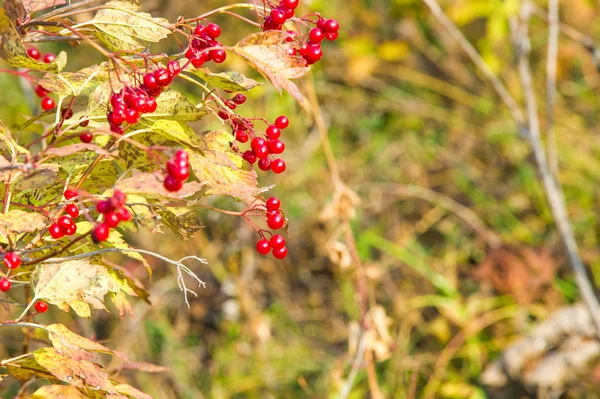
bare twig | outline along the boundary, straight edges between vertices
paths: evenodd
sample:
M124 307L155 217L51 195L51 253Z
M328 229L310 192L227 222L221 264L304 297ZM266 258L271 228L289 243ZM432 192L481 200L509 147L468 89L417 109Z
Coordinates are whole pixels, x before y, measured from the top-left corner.
M548 43L547 66L546 91L547 151L550 167L554 177L557 178L559 169L557 149L556 135L554 127L554 110L556 95L556 84L557 64L560 28L559 25L559 0L549 0L548 5Z
M359 371L365 355L366 345L366 336L365 332L361 329L361 334L351 370L338 396L338 399L346 399L351 392L354 381Z
M540 175L559 235L564 244L570 265L573 270L581 295L589 310L599 333L600 333L600 305L596 297L579 252L560 187L551 172L544 150L541 138L537 108L529 66L528 56L529 48L528 37L521 41L519 52L519 69L528 109L528 126L524 125L523 115L513 99L504 86L485 63L481 57L456 26L443 12L436 0L423 0L429 7L434 15L469 56L475 64L490 82L509 109L522 136L527 138L534 156L535 164Z

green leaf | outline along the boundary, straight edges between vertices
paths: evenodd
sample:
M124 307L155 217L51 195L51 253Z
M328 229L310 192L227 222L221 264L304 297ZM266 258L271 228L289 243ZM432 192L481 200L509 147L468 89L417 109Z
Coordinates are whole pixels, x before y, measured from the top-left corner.
M64 51L60 52L52 63L46 63L32 59L27 54L26 48L14 26L9 22L9 26L3 26L3 28L0 45L0 57L10 65L16 67L33 69L43 71L60 72L66 66L67 60L67 56ZM4 19L6 22L7 18L4 9L0 9L0 20Z
M108 75L106 69L99 66L94 66L75 72L64 72L60 74L47 73L39 83L44 88L56 94L60 97L84 95L87 96L91 95L98 86L107 81Z
M139 12L139 6L131 2L123 1L111 1L105 4L105 9L100 10L90 21L77 25L77 28L84 31L91 30L95 36L109 48L114 51L124 50L127 51L140 51L144 49L147 42L157 42L166 37L171 33L170 24L166 19L153 17L147 13Z
M141 119L167 119L185 121L195 121L199 120L209 112L206 109L197 107L189 101L185 95L175 90L168 90L160 95L157 99L157 108L155 112L150 114L144 114Z
M287 32L279 31L267 31L250 35L238 42L233 49L234 53L244 59L248 64L259 72L275 86L280 92L284 89L300 102L302 102L302 96L298 88L290 79L298 78L304 75L310 69L305 66L307 62L301 57L288 55L293 45L284 41L288 36Z
M191 238L195 232L204 227L193 209L186 207L170 207L158 211L164 224L168 227L182 239L187 240Z
M145 120L132 127L132 130L145 129L152 130L152 134L142 136L139 138L136 136L132 137L142 143L151 146L165 146L165 141L172 140L181 145L182 144L200 151L205 146L201 136L192 129L184 122L175 120L160 119L155 121L151 120Z
M201 68L199 69L194 69L186 70L186 72L196 75L209 84L217 88L232 92L246 91L263 84L249 78L240 73L231 71L230 72L214 73L207 68Z

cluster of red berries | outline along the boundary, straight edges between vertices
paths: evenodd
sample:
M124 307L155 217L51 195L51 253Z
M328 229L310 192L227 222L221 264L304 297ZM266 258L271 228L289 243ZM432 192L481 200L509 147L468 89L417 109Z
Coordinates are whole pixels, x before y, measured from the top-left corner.
M221 43L215 40L221 35L221 29L219 25L211 23L206 26L202 25L196 26L193 33L193 37L185 54L186 57L195 68L201 68L206 62L213 61L218 64L224 62L226 59L226 54L225 50L221 48Z
M27 49L27 53L29 57L33 59L39 61L41 57L44 63L50 63L54 61L56 57L55 54L51 53L47 53L42 57L41 53L38 49L34 47L31 47Z
M308 36L309 40L300 48L295 51L306 60L307 65L312 65L322 58L323 54L321 46L321 42L325 39L332 41L336 40L338 38L339 24L335 19L326 19L323 18L319 19L315 28L311 29Z
M283 259L288 255L285 238L278 234L273 234L269 240L263 237L256 244L256 249L259 254L266 255L272 250L273 256L277 259ZM271 197L266 201L267 215L267 223L270 228L274 230L277 230L283 227L285 220L281 214L280 209L281 204L279 199L275 197Z
M3 261L5 266L10 270L18 268L20 266L21 262L20 256L14 252L9 252L5 254ZM7 292L11 289L12 283L5 277L0 280L0 291Z
M105 200L99 201L96 205L96 209L103 217L103 221L97 224L92 231L92 237L94 242L97 243L108 240L110 229L118 227L119 223L123 221L127 221L131 219L131 214L125 207L126 196L123 192L116 190L110 198Z
M282 173L286 170L286 163L280 158L270 159L268 155L275 155L282 154L285 149L285 144L279 139L281 135L281 131L289 126L289 122L288 118L284 116L280 116L275 120L274 124L269 125L265 132L265 138L257 137L254 132L252 122L238 123L234 125L235 131L235 138L239 143L247 143L252 136L251 145L251 149L246 151L242 154L243 158L252 165L258 161L258 166L261 170L266 171L270 170L277 174Z
M167 162L166 167L167 176L165 179L163 184L166 190L172 192L177 192L182 188L183 184L189 177L190 171L189 158L187 153L182 150L178 150L173 159Z
M78 207L74 204L69 204L65 206L65 212L68 214L59 217L56 223L54 223L50 226L48 230L52 238L56 239L60 239L66 235L69 236L74 235L77 231L77 227L73 219L78 217L80 213ZM65 190L64 195L65 199L68 200L75 198L77 196L77 192L73 190Z
M41 98L41 106L44 111L52 110L55 106L54 100L47 95L51 92L42 87L41 85L38 85L35 90L37 96ZM27 48L27 53L29 57L35 60L40 60L41 57L44 63L49 63L53 62L56 57L53 53L48 53L44 54L43 59L41 53L38 49L34 47Z
M280 30L285 22L290 19L294 16L295 10L299 4L299 0L284 0L276 7L272 8L268 17L264 21L263 26L263 30Z

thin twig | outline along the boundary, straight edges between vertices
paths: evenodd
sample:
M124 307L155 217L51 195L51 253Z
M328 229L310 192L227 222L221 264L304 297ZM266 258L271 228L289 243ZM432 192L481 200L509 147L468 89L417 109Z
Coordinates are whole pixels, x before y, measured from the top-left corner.
M366 347L366 336L365 332L361 329L361 334L355 356L353 361L351 370L338 396L338 399L346 399L351 392L353 385L355 379L362 364L365 355Z
M556 84L557 64L560 28L559 25L559 0L549 0L548 5L548 45L547 66L546 89L546 101L547 145L547 151L550 167L554 177L558 178L559 165L558 160L556 136L554 125L554 117L556 93Z

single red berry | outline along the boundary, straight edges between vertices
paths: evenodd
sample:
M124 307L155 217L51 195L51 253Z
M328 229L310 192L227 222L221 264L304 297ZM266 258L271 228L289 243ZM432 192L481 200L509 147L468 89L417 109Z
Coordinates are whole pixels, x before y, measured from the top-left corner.
M0 291L7 292L11 289L11 283L7 278L3 278L1 279L0 280Z
M234 102L230 100L224 100L225 104L229 109L234 110L237 108L237 104Z
M333 41L337 39L338 37L338 32L328 32L325 34L325 38L329 41Z
M44 313L48 310L49 306L46 302L42 301L37 301L35 305L35 310L39 313Z
M110 130L115 133L121 135L124 133L125 129L119 126L120 125L112 124L111 122L110 126Z
M285 220L282 215L277 213L278 214L271 214L267 219L267 223L269 227L273 230L277 230L284 226Z
M245 103L247 99L247 98L244 94L238 93L240 94L236 94L233 98L233 100L236 104L241 105Z
M79 138L82 143L91 143L93 140L93 134L91 133L84 133L80 134Z
M157 103L155 99L153 98L149 98L147 101L147 111L148 113L152 113L156 111L157 107Z
M211 50L210 53L211 58L216 64L223 63L226 59L226 54L225 50L221 49L217 49L215 50Z
M293 9L288 8L284 6L282 7L280 7L282 11L284 11L286 19L290 19L294 16L295 10Z
M58 224L54 223L49 228L49 232L52 238L57 239L59 239L63 237L64 235L64 233L60 226Z
M227 112L222 110L223 111L219 111L218 114L219 118L220 118L224 120L228 120L230 117L230 116Z
M256 248L257 252L263 255L265 255L270 252L271 249L269 241L265 239L260 239L256 244Z
M115 125L119 125L125 122L126 116L124 112L120 112L115 110L112 112L108 113L107 118L108 122Z
M14 269L18 268L21 263L21 260L18 254L14 252L8 252L7 254L6 252L4 259L4 263L8 269Z
M320 43L324 38L324 33L321 29L317 28L313 28L309 33L309 37L311 42L317 44L315 43Z
M115 93L111 95L110 102L112 107L115 108L118 106L123 105L124 101L123 96L119 93Z
M282 141L278 140L271 140L267 142L267 146L271 154L279 154L283 153L285 149L285 145Z
M245 143L249 140L249 136L248 135L245 131L241 130L237 130L239 131L236 131L236 140L240 142L241 143Z
M248 150L243 153L243 159L250 163L250 164L254 164L257 160L257 157L253 150Z
M131 219L131 213L125 208L121 208L116 211L116 214L120 221L127 221Z
M39 60L41 56L41 53L34 47L32 47L27 49L27 53L29 57L35 60Z
M279 128L273 125L269 125L266 130L265 133L268 138L272 140L275 140L279 138L281 134L281 133Z
M65 199L69 200L78 196L77 192L74 190L68 189L64 191L63 195Z
M172 77L166 69L162 68L160 68L154 72L154 75L156 79L157 84L162 87L165 87L169 85L172 81Z
M125 204L126 200L126 194L119 190L115 190L113 194L109 200L109 202L112 208L115 209L119 208Z
M46 97L50 92L51 91L47 90L40 85L38 85L35 90L37 96L41 98Z
M278 174L282 173L286 170L286 166L285 162L281 159L276 159L271 162L271 169L274 173Z
M287 247L283 246L282 248L276 249L273 250L273 255L276 259L280 259L281 260L287 257L288 253L288 251Z
M54 61L56 57L55 54L51 53L46 53L43 58L43 62L46 63L50 63Z
M206 27L202 25L197 25L194 31L194 35L199 36L205 33L206 31Z
M140 117L140 115L136 110L129 108L126 112L126 117L125 119L127 123L133 124L137 123Z
M274 24L281 25L286 22L286 13L283 11L279 9L273 9L270 13L271 18Z
M100 223L95 226L93 231L92 233L92 237L95 243L106 241L109 237L110 229L108 225L104 223Z
M185 166L180 166L176 163L170 160L167 164L167 171L169 175L175 177L177 180L182 181L186 181L189 177L189 167Z
M283 0L282 4L287 8L292 10L297 8L299 3L299 0Z
M323 30L326 32L331 33L337 33L339 29L339 23L334 19L328 19L323 26Z
M266 30L279 30L283 27L281 25L274 22L271 16L270 16L266 18L263 24L263 29Z
M206 28L206 33L213 39L215 39L220 36L221 32L221 30L220 26L216 24L210 23Z
M87 127L89 124L90 120L84 120L79 123L80 128L81 127Z
M69 119L73 116L73 112L72 109L68 108L64 108L61 110L61 114L64 119Z
M77 231L77 226L74 224L64 230L64 234L68 236L74 235Z
M178 61L172 60L167 63L167 70L171 76L172 77L174 77L180 73L181 69L181 67Z
M275 250L283 247L287 244L283 236L277 234L272 236L269 242L271 247Z
M65 209L66 213L70 215L72 218L76 218L78 217L80 213L78 207L74 204L68 204Z
M256 149L262 147L266 145L266 140L260 137L256 137L252 139L251 144L251 148L255 150L256 152Z
M263 159L268 157L269 153L268 147L265 145L261 145L263 146L257 147L254 150L254 151L256 155L259 159Z
M182 187L182 181L171 175L170 175L165 178L164 182L164 186L166 190L171 192L175 192L179 191Z
M103 201L99 201L96 205L96 210L101 214L107 214L110 212L114 211L114 209L111 205L109 201L110 200L101 200Z
M158 87L157 79L156 78L154 74L155 73L150 72L146 74L145 74L143 78L144 85L149 89L154 89Z
M41 101L41 106L43 110L47 111L53 109L55 106L55 104L53 100L49 97L43 97Z
M68 216L64 215L58 219L57 223L59 226L63 231L64 232L71 227L74 223L72 219Z
M186 161L186 163L189 159L189 157L186 151L182 150L178 150L175 155L175 160L180 161Z
M195 68L199 68L203 66L205 62L204 58L201 56L192 56L194 57L190 58L190 61Z
M317 45L310 45L308 51L308 52L305 58L310 63L314 63L318 61L322 58L323 54L320 45L316 44Z
M327 19L322 18L318 20L316 25L317 27L318 28L324 31L325 31L325 26L327 22Z
M280 200L276 197L270 197L266 202L266 207L269 211L270 210L276 211L280 209L281 204Z
M274 125L278 128L282 130L287 128L289 125L289 119L285 116L279 116L275 121Z
M271 161L268 159L270 158L263 158L258 161L258 165L259 167L262 171L266 171L270 170L271 166Z
M120 221L120 220L118 216L115 212L111 212L107 214L106 214L104 218L104 223L106 223L109 227L113 228L117 227Z

